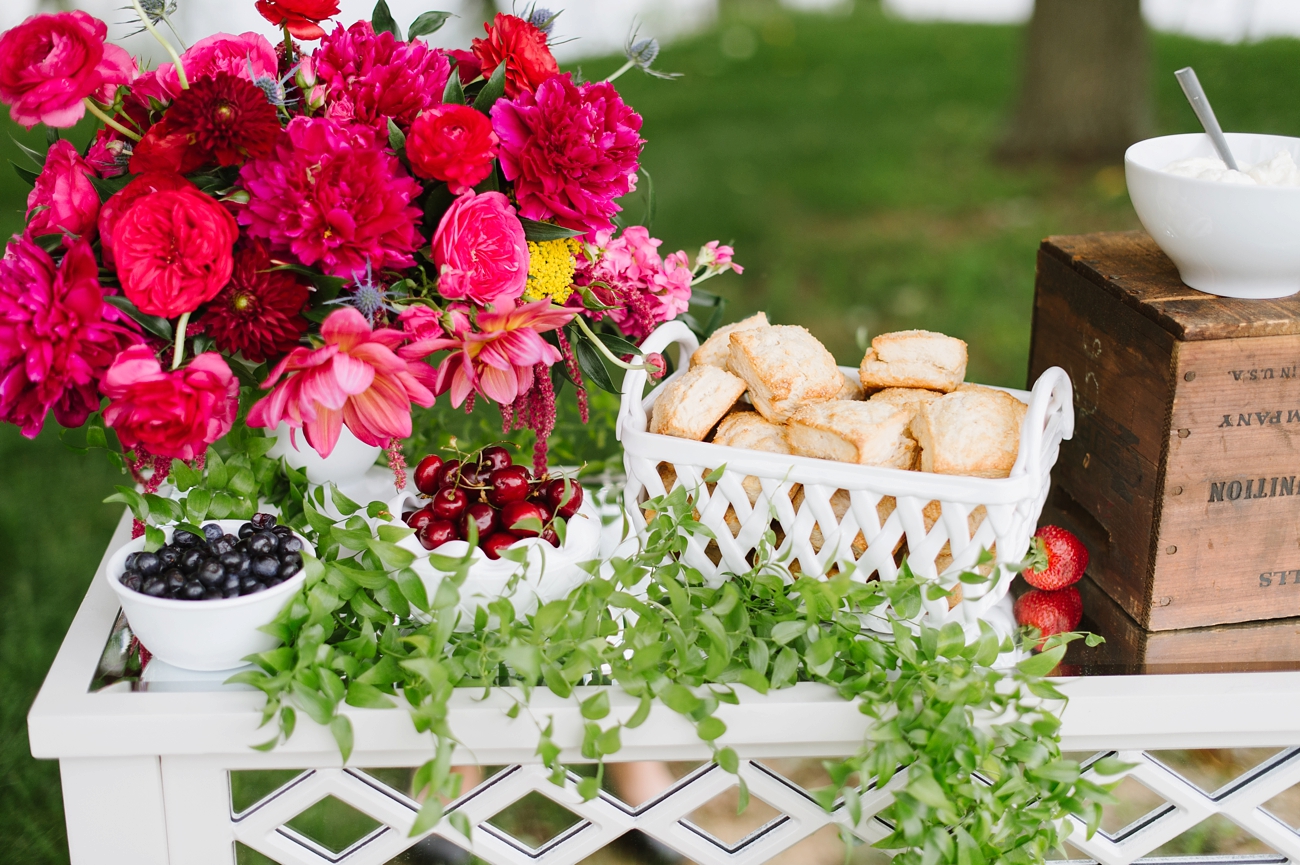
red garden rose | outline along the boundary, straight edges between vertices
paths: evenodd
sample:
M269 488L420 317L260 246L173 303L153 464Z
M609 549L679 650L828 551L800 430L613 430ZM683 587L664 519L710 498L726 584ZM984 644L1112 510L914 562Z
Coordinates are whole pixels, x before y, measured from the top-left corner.
M84 97L94 96L103 102L111 102L117 85L130 83L137 74L135 60L122 48L105 42L107 30L105 23L81 11L34 15L0 36L0 101L9 105L12 119L28 128L40 123L53 127L71 127L85 115Z
M137 344L120 353L103 378L99 389L110 401L103 414L105 423L116 432L125 449L142 448L152 455L191 460L204 453L208 445L225 435L232 427L238 408L238 382L221 356L213 351L201 354L180 370L165 372L151 349Z
M325 31L319 26L319 22L330 18L339 13L339 0L257 0L256 7L258 12L273 25L286 27L291 35L299 39L312 40L318 39L325 35Z
M484 24L488 38L472 40L472 50L481 63L482 75L489 76L504 60L506 64L505 95L512 98L522 92L533 93L544 80L559 73L558 64L548 47L546 34L531 23L516 16L498 13L491 25Z
M230 279L233 268L232 248L239 233L235 220L220 204L194 187L148 193L139 197L119 218L113 230L113 245L117 272L126 296L144 313L170 318L192 311L217 295Z
M446 181L454 194L462 194L487 178L491 171L498 141L487 116L471 107L457 104L443 104L430 109L415 119L406 141L406 152L415 174L424 178Z
M138 198L156 191L183 189L198 189L191 182L178 174L167 172L153 172L141 174L103 203L98 215L98 227L104 264L110 267L114 265L113 245L114 231L118 220L134 203Z

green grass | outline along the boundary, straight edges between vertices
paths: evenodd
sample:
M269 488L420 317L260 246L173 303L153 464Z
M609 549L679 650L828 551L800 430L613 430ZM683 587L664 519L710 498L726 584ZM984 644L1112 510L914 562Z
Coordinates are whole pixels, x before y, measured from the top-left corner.
M764 308L777 321L807 325L847 364L859 359L856 335L917 326L954 333L971 343L971 378L999 384L1024 384L1035 251L1043 235L1136 227L1118 165L1067 167L997 165L989 158L1014 96L1021 30L1010 27L913 24L889 19L864 0L852 17L799 16L757 0L728 3L717 29L666 49L656 66L685 76L670 83L629 72L618 87L645 118L645 164L654 180L657 209L652 229L671 251L715 238L734 243L747 272L710 284L731 301L731 318ZM49 433L30 443L6 427L0 430L0 657L6 687L0 693L0 838L5 839L5 860L40 865L67 861L56 767L29 755L24 717L67 627L117 518L117 509L99 504L117 478L100 457L72 455ZM1183 65L1195 65L1228 129L1300 134L1300 104L1289 87L1300 52L1300 41L1276 40L1247 46L1222 46L1163 36L1155 39L1154 71L1160 132L1192 131L1196 124L1170 73ZM0 233L20 230L26 187L12 172L0 170ZM757 47L748 59L730 59L721 50L722 43ZM584 64L585 75L596 79L615 68L614 60ZM43 134L18 131L5 121L6 130L37 146ZM644 207L639 198L627 206L634 219ZM16 149L2 135L4 155L16 158Z

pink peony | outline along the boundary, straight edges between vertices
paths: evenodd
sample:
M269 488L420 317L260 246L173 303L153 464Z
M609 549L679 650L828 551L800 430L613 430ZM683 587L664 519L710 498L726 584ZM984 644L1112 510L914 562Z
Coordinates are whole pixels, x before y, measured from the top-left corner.
M345 29L340 27L324 38L312 57L317 78L326 88L327 116L385 127L387 118L392 118L404 131L427 108L439 104L450 73L450 61L443 52L428 46L423 41L399 42L390 32L375 33L370 23L362 20Z
M103 302L103 291L97 279L97 267L90 244L84 239L72 241L59 265L27 236L14 237L0 262L0 419L17 425L25 437L36 438L50 409L64 427L79 427L99 405L98 383L117 352L140 339L133 330L121 324L121 315Z
M278 80L278 66L275 48L266 38L254 32L247 32L237 35L218 33L198 41L181 55L182 65L189 82L212 76L219 72L225 72L254 83L260 79ZM180 81L174 63L163 63L155 71L157 82L168 98L174 98L181 93Z
M642 339L661 323L670 320L688 308L691 291L692 272L685 252L678 251L661 260L657 249L663 241L650 237L645 227L629 226L618 239L612 239L612 230L601 231L596 237L594 258L579 255L575 278L575 284L590 286L599 300L615 308L607 311L587 311L588 315L598 320L608 314L625 335L637 340ZM575 292L572 306L580 301Z
M99 194L89 178L92 171L69 140L59 139L49 148L43 168L27 200L28 227L33 235L66 233L81 236L93 237L100 206Z
M478 313L475 320L477 331L472 330L467 316L456 316L454 334L449 338L434 338L414 342L398 351L404 357L414 360L445 349L451 349L438 368L434 388L438 395L451 391L452 406L459 407L472 392L479 392L506 407L533 387L535 364L549 366L562 359L560 352L539 334L567 325L577 312L553 306L550 300L540 300L517 308Z
M498 192L476 194L471 191L455 200L441 220L432 242L432 257L439 270L438 292L446 299L468 299L479 305L511 303L522 295L526 287L529 253L522 226L505 195Z
M0 101L10 105L12 120L29 128L39 123L54 127L71 127L85 115L84 98L93 96L105 103L111 102L117 85L130 84L137 74L136 61L122 48L105 42L107 28L103 22L81 11L33 15L19 25L0 35Z
M622 209L614 200L635 188L638 159L644 141L640 137L641 117L623 102L612 85L605 82L574 85L568 74L550 77L539 86L535 94L524 91L512 101L498 100L491 109L493 126L500 140L500 162L505 179L512 181L521 216L536 220L552 220L568 228L594 233L611 227L611 217Z
M229 432L237 414L239 385L224 359L214 351L201 354L180 370L164 371L152 350L144 345L136 345L120 353L101 381L100 390L110 400L103 414L106 424L115 431L125 449L141 449L156 456L171 457L189 461L205 453L207 447Z
M483 113L467 105L447 104L432 107L415 119L406 140L406 153L415 174L424 178L446 181L452 193L458 195L468 191L491 175L498 142L489 120Z
M305 432L309 445L326 457L335 446L343 423L363 442L376 446L387 446L391 438L405 438L411 434L410 404L432 406L435 397L427 385L432 383L432 370L422 363L408 363L393 351L406 340L402 332L390 329L373 330L359 311L346 306L331 313L320 328L324 346L318 349L296 348L280 362L261 386L274 389L249 410L248 426L273 428L283 423Z
M273 253L291 253L301 264L318 267L327 274L348 278L366 272L368 264L375 270L413 267L412 253L422 242L418 228L422 212L410 203L421 191L420 185L406 174L395 156L381 148L372 129L327 119L299 117L291 121L269 158L250 161L241 169L240 182L251 198L237 217L250 236L268 240Z

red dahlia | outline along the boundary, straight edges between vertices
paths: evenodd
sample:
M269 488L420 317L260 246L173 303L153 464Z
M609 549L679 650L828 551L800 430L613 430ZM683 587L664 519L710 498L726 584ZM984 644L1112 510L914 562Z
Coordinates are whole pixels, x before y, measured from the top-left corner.
M273 264L265 247L260 241L252 241L235 251L231 280L207 307L199 323L204 333L212 337L219 349L228 353L241 352L246 359L256 363L284 354L294 348L309 325L302 315L310 291L287 271L269 271Z
M260 158L270 155L281 127L276 112L261 88L248 81L220 70L214 75L196 80L176 97L161 121L153 126L135 148L130 170L134 173L151 170L170 170L185 174L213 161L225 167L239 164L250 158Z

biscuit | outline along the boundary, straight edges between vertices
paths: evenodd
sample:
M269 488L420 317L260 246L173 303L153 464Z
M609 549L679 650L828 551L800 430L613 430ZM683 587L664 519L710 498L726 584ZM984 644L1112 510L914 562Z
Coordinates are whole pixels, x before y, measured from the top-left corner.
M783 427L769 422L755 411L732 412L720 423L712 442L719 445L786 455L791 453ZM757 477L747 475L741 480L751 505L756 503L761 492L761 483Z
M843 385L843 377L829 351L803 327L778 325L731 332L728 369L746 382L751 402L764 417L774 423L784 423L800 406L835 399Z
M840 389L835 398L839 400L862 400L866 398L865 392L859 383L848 376L843 376L843 384Z
M924 388L948 393L956 389L964 379L967 361L967 347L964 341L941 334L922 330L913 330L878 335L874 338L860 365L860 381L865 388Z
M692 368L670 383L659 393L652 407L650 432L701 441L732 406L745 389L745 382L736 376L715 366L704 365Z
M953 392L922 406L910 427L922 449L921 469L928 472L989 478L1003 478L1008 476L1017 458L1021 426L1028 407L1012 395L992 388L973 386Z
M944 395L939 391L917 388L891 387L873 393L867 400L871 402L884 402L906 410L914 416L920 405L928 403Z
M912 467L916 443L907 432L910 416L907 411L884 402L831 401L804 406L792 416L786 428L786 437L792 451L799 455L859 464L908 469Z
M764 311L747 318L718 328L691 356L690 366L710 365L726 370L730 347L729 338L731 333L744 330L770 326Z

